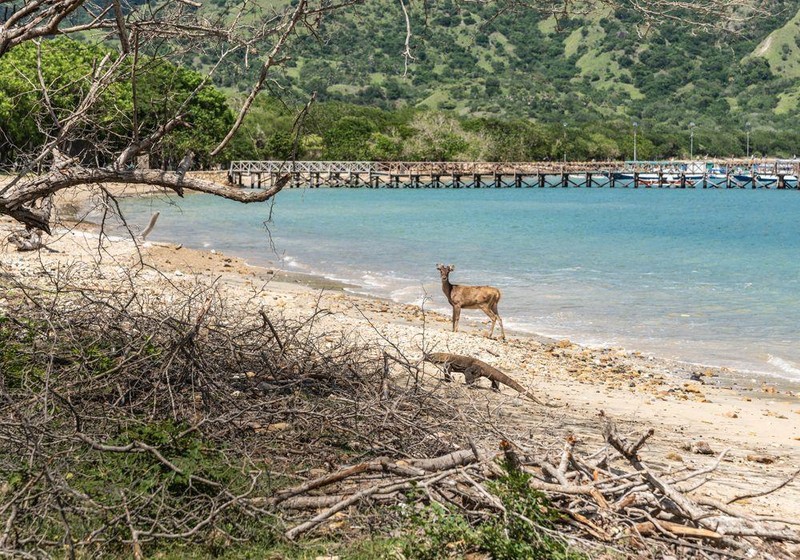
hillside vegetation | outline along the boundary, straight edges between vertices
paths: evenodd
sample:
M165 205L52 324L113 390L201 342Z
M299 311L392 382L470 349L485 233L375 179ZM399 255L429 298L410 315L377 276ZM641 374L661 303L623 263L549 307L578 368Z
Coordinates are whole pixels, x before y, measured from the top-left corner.
M798 111L800 66L800 1L779 0L769 3L770 14L750 19L731 32L705 32L687 24L667 22L647 30L638 14L622 8L558 20L529 8L501 14L496 4L461 3L450 1L409 4L413 34L411 42L414 57L404 77L403 45L406 28L399 3L386 0L373 0L325 18L296 44L281 83L296 94L305 96L316 90L319 100L335 100L393 108L408 106L447 110L468 116L534 119L541 123L566 121L570 127L603 120L635 120L663 127L662 136L670 131L683 132L691 121L714 132L742 130L748 121L754 129L785 130ZM242 82L236 76L226 76L221 82L228 87ZM227 2L217 0L213 10L226 9ZM727 151L715 145L703 146L709 151Z
M577 16L557 18L529 8L503 12L498 7L509 3L409 2L411 59L404 60L405 20L399 3L393 0L372 0L325 14L310 26L299 27L288 43L283 63L271 71L268 91L261 94L229 148L213 157L197 155L196 166L225 165L231 159L284 159L293 158L404 160L448 160L633 159L633 122L637 123L639 160L690 156L690 123L694 123L693 156L740 157L746 155L795 156L800 136L794 125L800 109L800 0L769 0L769 13L727 25L728 31L704 31L697 26L669 21L647 28L638 12L607 7ZM252 47L237 63L217 68L214 87L204 87L203 99L194 100L185 126L165 137L151 156L151 165L174 167L188 149L206 155L222 137L267 53ZM0 64L0 166L9 165L44 141L48 119L37 93L33 45L8 53ZM123 78L115 91L116 103L101 103L99 118L111 127L98 142L124 137L135 121L154 131L167 117L154 92L171 91L173 101L185 97L215 63L212 50L190 51L176 61L188 68L176 71L163 64L146 64L139 72L144 84L137 119L130 123L132 88ZM46 81L57 85L51 97L66 116L80 99L81 77L102 54L117 47L97 35L84 34L85 47L57 40L41 50ZM238 4L227 0L212 0L198 9L211 21L232 20ZM246 15L248 22L264 21L290 1L259 0ZM296 115L314 92L317 100L299 128ZM84 158L106 157L88 150Z

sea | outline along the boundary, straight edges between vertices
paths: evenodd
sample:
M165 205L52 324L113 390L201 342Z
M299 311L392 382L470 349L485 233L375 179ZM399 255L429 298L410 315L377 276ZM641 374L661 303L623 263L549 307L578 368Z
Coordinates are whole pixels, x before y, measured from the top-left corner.
M499 310L507 329L562 339L592 346L610 346L690 363L733 368L745 372L800 382L800 192L794 190L712 189L509 188L505 189L301 189L282 190L271 202L244 205L207 195L190 195L183 199L145 198L126 200L122 206L129 222L143 229L153 211L162 212L151 238L239 256L251 264L316 275L347 283L349 290L449 313L436 268L437 263L453 264L452 283L497 286L502 292ZM482 312L466 310L460 319L483 319Z

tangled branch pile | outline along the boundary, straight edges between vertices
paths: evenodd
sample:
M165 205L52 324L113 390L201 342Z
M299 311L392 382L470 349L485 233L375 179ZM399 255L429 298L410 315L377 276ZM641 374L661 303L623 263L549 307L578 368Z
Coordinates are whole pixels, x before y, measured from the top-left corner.
M471 412L469 422L456 404L443 399L415 362L394 351L356 345L344 337L318 333L314 323L328 311L319 308L305 321L288 320L268 309L252 309L253 301L235 302L213 288L198 286L182 292L70 289L66 278L44 291L1 280L4 295L0 306L0 553L30 558L64 554L73 557L94 552L142 558L166 542L219 551L236 542L286 542L310 534L346 513L348 537L371 527L403 527L419 537L403 544L415 558L480 551L507 558L522 550L545 557L581 557L583 552L610 549L641 555L678 551L684 556L739 557L755 549L778 558L789 556L783 547L799 537L783 525L738 515L722 504L693 501L684 495L688 481L712 472L694 472L667 479L653 472L637 457L646 437L631 445L609 424L606 446L593 455L578 457L574 437L555 456L498 421L491 410ZM447 539L449 548L435 548L436 539ZM500 433L507 437L497 454Z
M268 496L296 472L326 464L336 465L359 455L432 456L453 450L454 441L435 436L433 431L446 430L456 411L419 388L406 389L387 383L384 365L366 350L329 337L321 342L308 336L316 314L303 323L273 322L266 312L246 316L227 306L215 291L198 288L175 305L160 304L141 295L41 292L19 289L0 313L0 479L6 481L0 489L0 549L40 553L65 546L71 551L114 543L140 551L145 544L160 539L238 539L264 527L264 519L274 518L255 498Z

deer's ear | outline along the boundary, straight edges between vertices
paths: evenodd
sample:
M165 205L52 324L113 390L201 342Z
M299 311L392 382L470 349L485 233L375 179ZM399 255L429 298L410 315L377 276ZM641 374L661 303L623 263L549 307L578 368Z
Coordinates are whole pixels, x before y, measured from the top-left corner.
M448 268L451 272L455 270L455 266L453 265L449 265Z

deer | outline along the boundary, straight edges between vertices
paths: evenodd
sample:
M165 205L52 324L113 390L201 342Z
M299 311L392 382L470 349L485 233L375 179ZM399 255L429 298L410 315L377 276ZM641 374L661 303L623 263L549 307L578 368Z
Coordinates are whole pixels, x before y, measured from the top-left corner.
M458 323L462 309L481 309L492 321L488 338L492 338L496 322L499 321L501 330L501 338L505 340L504 328L502 319L499 315L497 306L501 296L500 290L490 286L477 286L455 285L450 282L449 276L456 268L452 265L437 264L437 269L441 274L442 289L453 309L452 324L453 332L458 332Z

